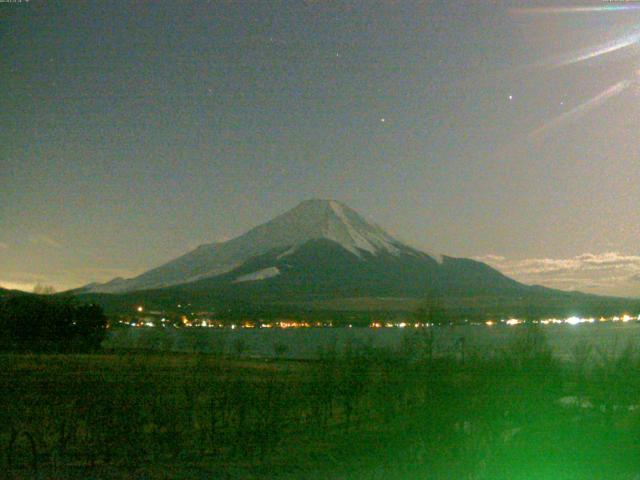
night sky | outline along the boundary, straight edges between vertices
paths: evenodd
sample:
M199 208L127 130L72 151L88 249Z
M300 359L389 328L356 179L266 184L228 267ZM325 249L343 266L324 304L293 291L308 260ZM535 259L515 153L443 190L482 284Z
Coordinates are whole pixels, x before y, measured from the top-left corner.
M519 280L567 289L640 296L640 108L640 4L531 2L275 1L58 2L52 0L6 3L0 9L0 286L30 290L37 281L61 290L119 276L132 276L171 259L200 244L229 239L309 198L333 198L344 202L413 246L430 251L483 259Z

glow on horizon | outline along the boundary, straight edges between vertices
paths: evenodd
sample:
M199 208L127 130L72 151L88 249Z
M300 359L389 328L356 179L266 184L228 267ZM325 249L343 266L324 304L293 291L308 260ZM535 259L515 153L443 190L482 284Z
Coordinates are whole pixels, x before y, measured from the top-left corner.
M11 290L15 290L27 292L33 292L33 291L37 283L32 283L10 282L0 282L0 288Z

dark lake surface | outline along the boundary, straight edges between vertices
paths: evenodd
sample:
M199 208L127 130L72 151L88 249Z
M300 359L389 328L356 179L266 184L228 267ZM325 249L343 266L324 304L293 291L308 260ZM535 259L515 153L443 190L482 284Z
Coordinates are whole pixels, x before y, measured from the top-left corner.
M527 326L485 325L449 326L421 328L303 328L277 329L157 328L125 328L112 331L103 345L108 348L119 349L138 349L166 351L237 354L248 357L311 359L317 358L324 351L335 349L338 353L343 352L347 346L392 349L400 350L413 340L423 341L425 336L433 335L434 354L459 353L463 348L466 353L479 353L490 354L508 347L516 336L523 334ZM589 350L592 357L618 355L627 347L640 347L640 322L597 322L592 324L539 326L556 356L566 360L574 359L577 351Z

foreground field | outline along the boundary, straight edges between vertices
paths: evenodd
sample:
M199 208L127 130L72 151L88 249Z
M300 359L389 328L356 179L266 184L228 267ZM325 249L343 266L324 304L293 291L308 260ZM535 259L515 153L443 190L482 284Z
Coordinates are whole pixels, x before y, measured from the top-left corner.
M573 363L559 363L551 354L540 332L523 329L502 352L491 354L433 356L429 337L415 338L394 351L348 346L340 352L327 351L315 362L263 361L193 354L0 355L0 427L0 470L10 478L104 478L355 479L635 479L640 471L640 356L631 348L614 358L585 348L575 348Z

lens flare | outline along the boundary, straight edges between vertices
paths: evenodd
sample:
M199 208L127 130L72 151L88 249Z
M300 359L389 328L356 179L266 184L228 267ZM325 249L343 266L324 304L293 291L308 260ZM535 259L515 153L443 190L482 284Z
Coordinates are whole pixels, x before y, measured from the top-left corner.
M618 51L634 46L637 47L640 41L640 32L634 32L634 33L626 35L609 42L577 52L573 52L555 59L551 61L551 65L557 67L569 65L578 63L597 58Z
M532 140L538 140L548 135L554 131L568 123L576 120L583 116L590 111L603 104L610 99L624 92L633 82L630 80L623 80L613 85L604 91L574 108L558 116L539 127L530 133L529 136Z
M532 7L512 8L508 9L511 14L538 15L559 14L593 13L610 13L634 11L640 11L640 5L634 5L628 4L626 5L611 5L589 6L575 6L553 7Z

